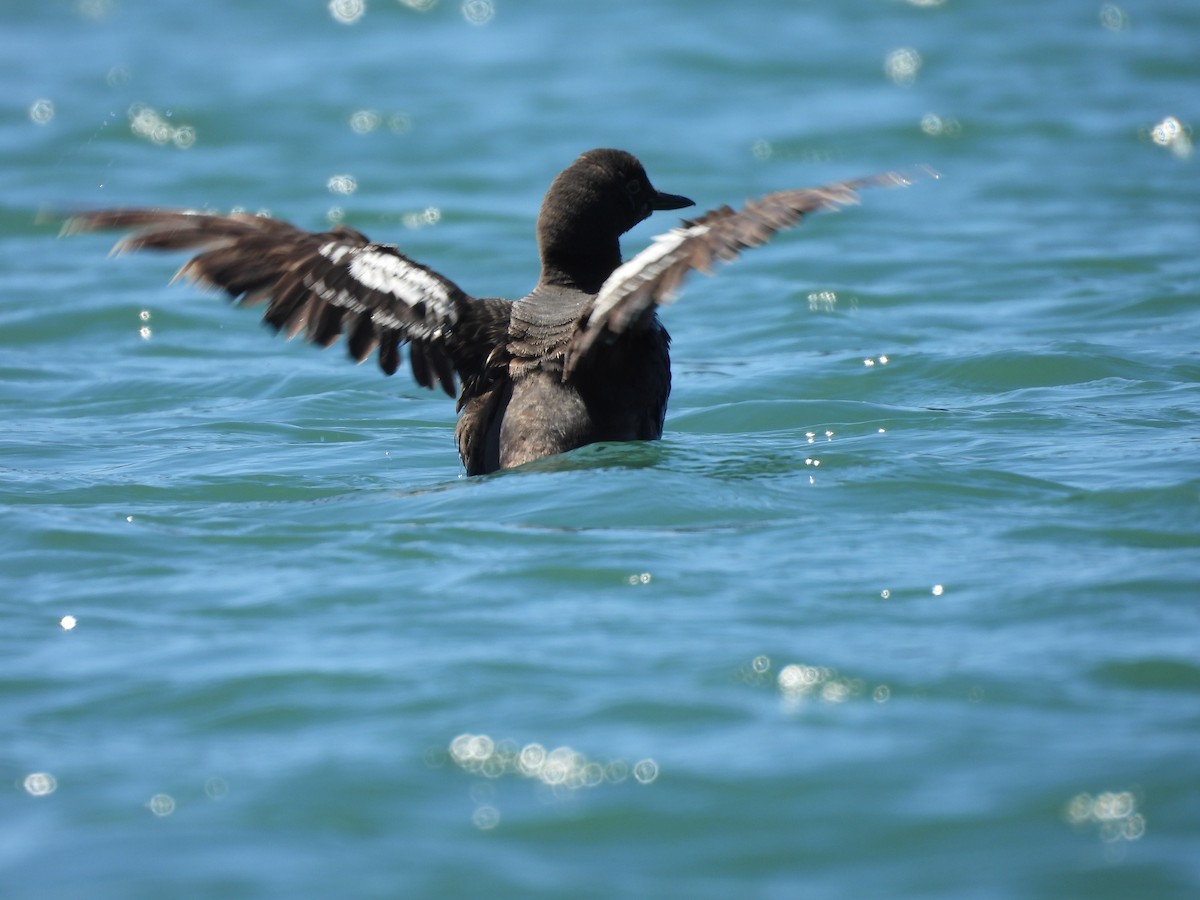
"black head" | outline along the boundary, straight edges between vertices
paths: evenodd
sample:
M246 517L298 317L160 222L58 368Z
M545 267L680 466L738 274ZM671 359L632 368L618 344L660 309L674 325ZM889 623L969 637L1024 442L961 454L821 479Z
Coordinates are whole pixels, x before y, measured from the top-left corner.
M617 149L594 149L583 154L555 178L543 201L538 220L538 235L544 269L557 269L570 277L570 281L590 289L597 277L602 281L620 262L618 237L658 210L678 209L693 205L693 201L685 197L661 192L654 188L640 162L631 154Z
M641 163L631 153L614 149L595 149L586 152L556 177L547 194L542 209L542 215L552 214L558 209L571 210L577 215L591 212L604 213L620 228L620 234L647 218L653 211L677 209L693 205L693 201L685 197L657 191L652 185Z

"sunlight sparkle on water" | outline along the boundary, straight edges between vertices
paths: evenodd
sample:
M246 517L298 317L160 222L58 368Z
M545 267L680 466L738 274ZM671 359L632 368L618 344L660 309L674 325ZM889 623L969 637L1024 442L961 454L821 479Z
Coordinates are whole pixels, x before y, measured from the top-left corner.
M43 772L35 772L27 775L23 781L23 786L27 793L34 797L47 796L55 792L57 788L57 781L53 775Z
M131 82L133 78L132 72L127 66L119 65L115 65L108 70L105 77L105 82L110 87L116 88L123 87Z
M205 782L204 789L205 793L210 799L217 800L223 799L227 794L229 789L228 784L223 778L215 776L210 778Z
M824 312L829 313L834 311L837 307L838 299L836 292L832 291L809 292L807 299L809 310L813 312Z
M659 770L656 761L648 758L631 764L624 759L598 760L592 759L568 746L562 746L548 750L544 745L534 742L521 746L510 740L496 741L486 734L467 734L458 735L449 745L449 757L460 769L490 779L513 776L534 780L546 786L567 791L596 788L604 784L620 784L632 774L639 783L648 784L657 779Z
M63 616L60 620L60 627L64 630L68 631L72 630L76 627L77 623L76 617L68 614Z
M108 17L114 12L116 5L116 0L78 0L75 7L83 17L98 21Z
M957 137L961 132L961 126L957 119L950 117L944 117L931 112L924 115L920 123L921 130L927 135L935 137Z
M173 114L169 111L164 114L144 103L134 103L128 109L127 113L132 133L136 136L161 146L172 144L180 149L188 149L196 143L196 132L193 126L185 125L176 126L170 120Z
M1085 792L1075 795L1067 804L1064 815L1069 824L1079 827L1096 827L1102 840L1109 843L1120 841L1132 841L1140 839L1145 834L1146 822L1144 815L1138 811L1136 798L1131 791L1105 792L1094 795Z
M500 812L495 806L489 805L482 805L475 810L472 816L472 824L481 831L488 831L494 829L500 823Z
M176 804L173 798L169 795L160 793L153 796L146 804L147 808L156 816L161 818L169 816L174 812Z
M461 9L464 19L469 23L476 26L486 25L495 17L495 9L491 0L467 0L462 5Z
M434 225L441 220L441 212L439 208L430 206L419 212L411 212L404 214L402 220L405 227L411 230L415 230Z
M754 142L751 149L751 153L756 160L764 161L770 158L774 152L772 144L767 139L759 139Z
M28 114L31 121L36 124L41 125L47 124L54 118L55 112L53 101L43 98L34 101L29 108Z
M903 47L891 51L885 59L884 69L889 79L901 86L910 86L915 82L923 61L918 51L910 47Z
M358 134L365 134L375 130L379 127L381 120L380 114L374 110L367 109L363 109L355 112L350 116L349 123L353 131Z
M1109 31L1123 31L1128 29L1131 24L1129 16L1121 7L1111 3L1107 3L1101 6L1099 17L1102 26Z
M1190 156L1194 148L1189 128L1172 116L1168 116L1148 131L1150 138L1154 144L1167 148L1176 156L1180 158L1186 158Z
M364 0L329 0L328 9L333 19L342 24L351 24L356 22L366 13L366 5Z
M356 179L351 174L335 174L328 179L327 184L327 189L332 193L344 195L348 195L354 193L358 187Z
M738 668L737 680L757 686L774 686L782 696L785 709L794 711L808 700L817 700L831 704L843 703L866 694L869 687L863 679L843 677L833 668L794 663L785 665L772 677L772 659L766 655L760 655ZM881 704L887 702L890 697L890 688L885 684L881 684L870 690L870 696L875 703Z
M352 130L357 134L364 135L376 131L385 124L384 114L372 109L361 109L354 112L349 118L348 122ZM388 115L386 119L387 128L397 134L402 134L410 130L412 126L411 119L406 114L397 112Z
M776 679L777 685L786 703L791 706L796 706L806 699L819 699L827 703L839 704L862 694L866 687L861 679L849 679L841 677L835 669L802 664L788 664L781 669Z

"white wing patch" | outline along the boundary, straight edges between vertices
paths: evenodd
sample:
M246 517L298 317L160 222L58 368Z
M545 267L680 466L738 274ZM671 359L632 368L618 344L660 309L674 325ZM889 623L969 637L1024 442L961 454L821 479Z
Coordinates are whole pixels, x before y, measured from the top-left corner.
M617 268L605 281L599 291L591 316L593 321L599 321L622 299L640 284L653 280L675 261L671 256L684 242L706 233L710 230L708 225L693 225L686 228L675 228L668 232L654 237L651 245ZM673 294L662 297L659 302L663 304L671 303L675 299Z
M352 254L349 267L350 275L366 287L390 294L410 307L421 303L430 308L439 318L452 316L453 308L446 287L436 278L423 269L399 257L364 248Z
M347 245L335 241L331 241L319 248L319 253L334 263L340 262L353 248Z
M456 312L446 285L423 268L393 253L382 252L374 247L354 247L332 240L319 248L319 253L331 262L337 264L348 263L348 273L357 282L367 289L386 293L412 309L422 305L435 319L455 320ZM325 298L338 305L353 309L364 308L359 302L339 291L339 296ZM376 310L373 316L379 324L386 326L401 325L400 320L387 315L383 310Z

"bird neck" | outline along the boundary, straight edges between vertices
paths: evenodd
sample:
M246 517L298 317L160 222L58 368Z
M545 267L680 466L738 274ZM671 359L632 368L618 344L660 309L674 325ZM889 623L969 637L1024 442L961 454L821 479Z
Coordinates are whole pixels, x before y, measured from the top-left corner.
M589 294L596 294L604 282L621 263L621 253L618 239L599 241L593 236L587 239L548 241L543 238L539 243L541 262L541 274L539 284L565 287L579 290Z
M567 170L556 178L543 201L537 221L537 238L542 267L540 284L568 287L595 294L605 280L621 263L619 236L630 226L620 218L620 211L609 202L603 185L598 185L589 180L570 176L572 170Z

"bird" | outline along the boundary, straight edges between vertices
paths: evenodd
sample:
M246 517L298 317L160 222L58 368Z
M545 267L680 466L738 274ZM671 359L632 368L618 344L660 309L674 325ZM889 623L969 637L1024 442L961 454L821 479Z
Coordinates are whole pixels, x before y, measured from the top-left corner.
M684 277L694 269L710 275L715 261L729 261L814 212L856 203L863 187L908 185L913 177L893 171L813 187L766 194L736 210L724 204L654 237L649 247L623 262L619 237L654 213L695 206L689 198L656 190L638 158L623 150L602 148L586 151L553 179L540 207L535 230L542 271L532 291L519 299L470 296L446 276L343 224L318 234L265 215L115 207L67 216L62 234L112 230L127 232L112 252L196 250L175 276L227 294L238 306L265 306L263 321L290 339L298 335L323 348L345 336L350 357L361 363L373 353L387 376L398 371L404 346L415 383L457 397L456 443L467 475L486 475L599 442L655 440L662 436L671 383L670 338L658 315L659 307L672 301Z

